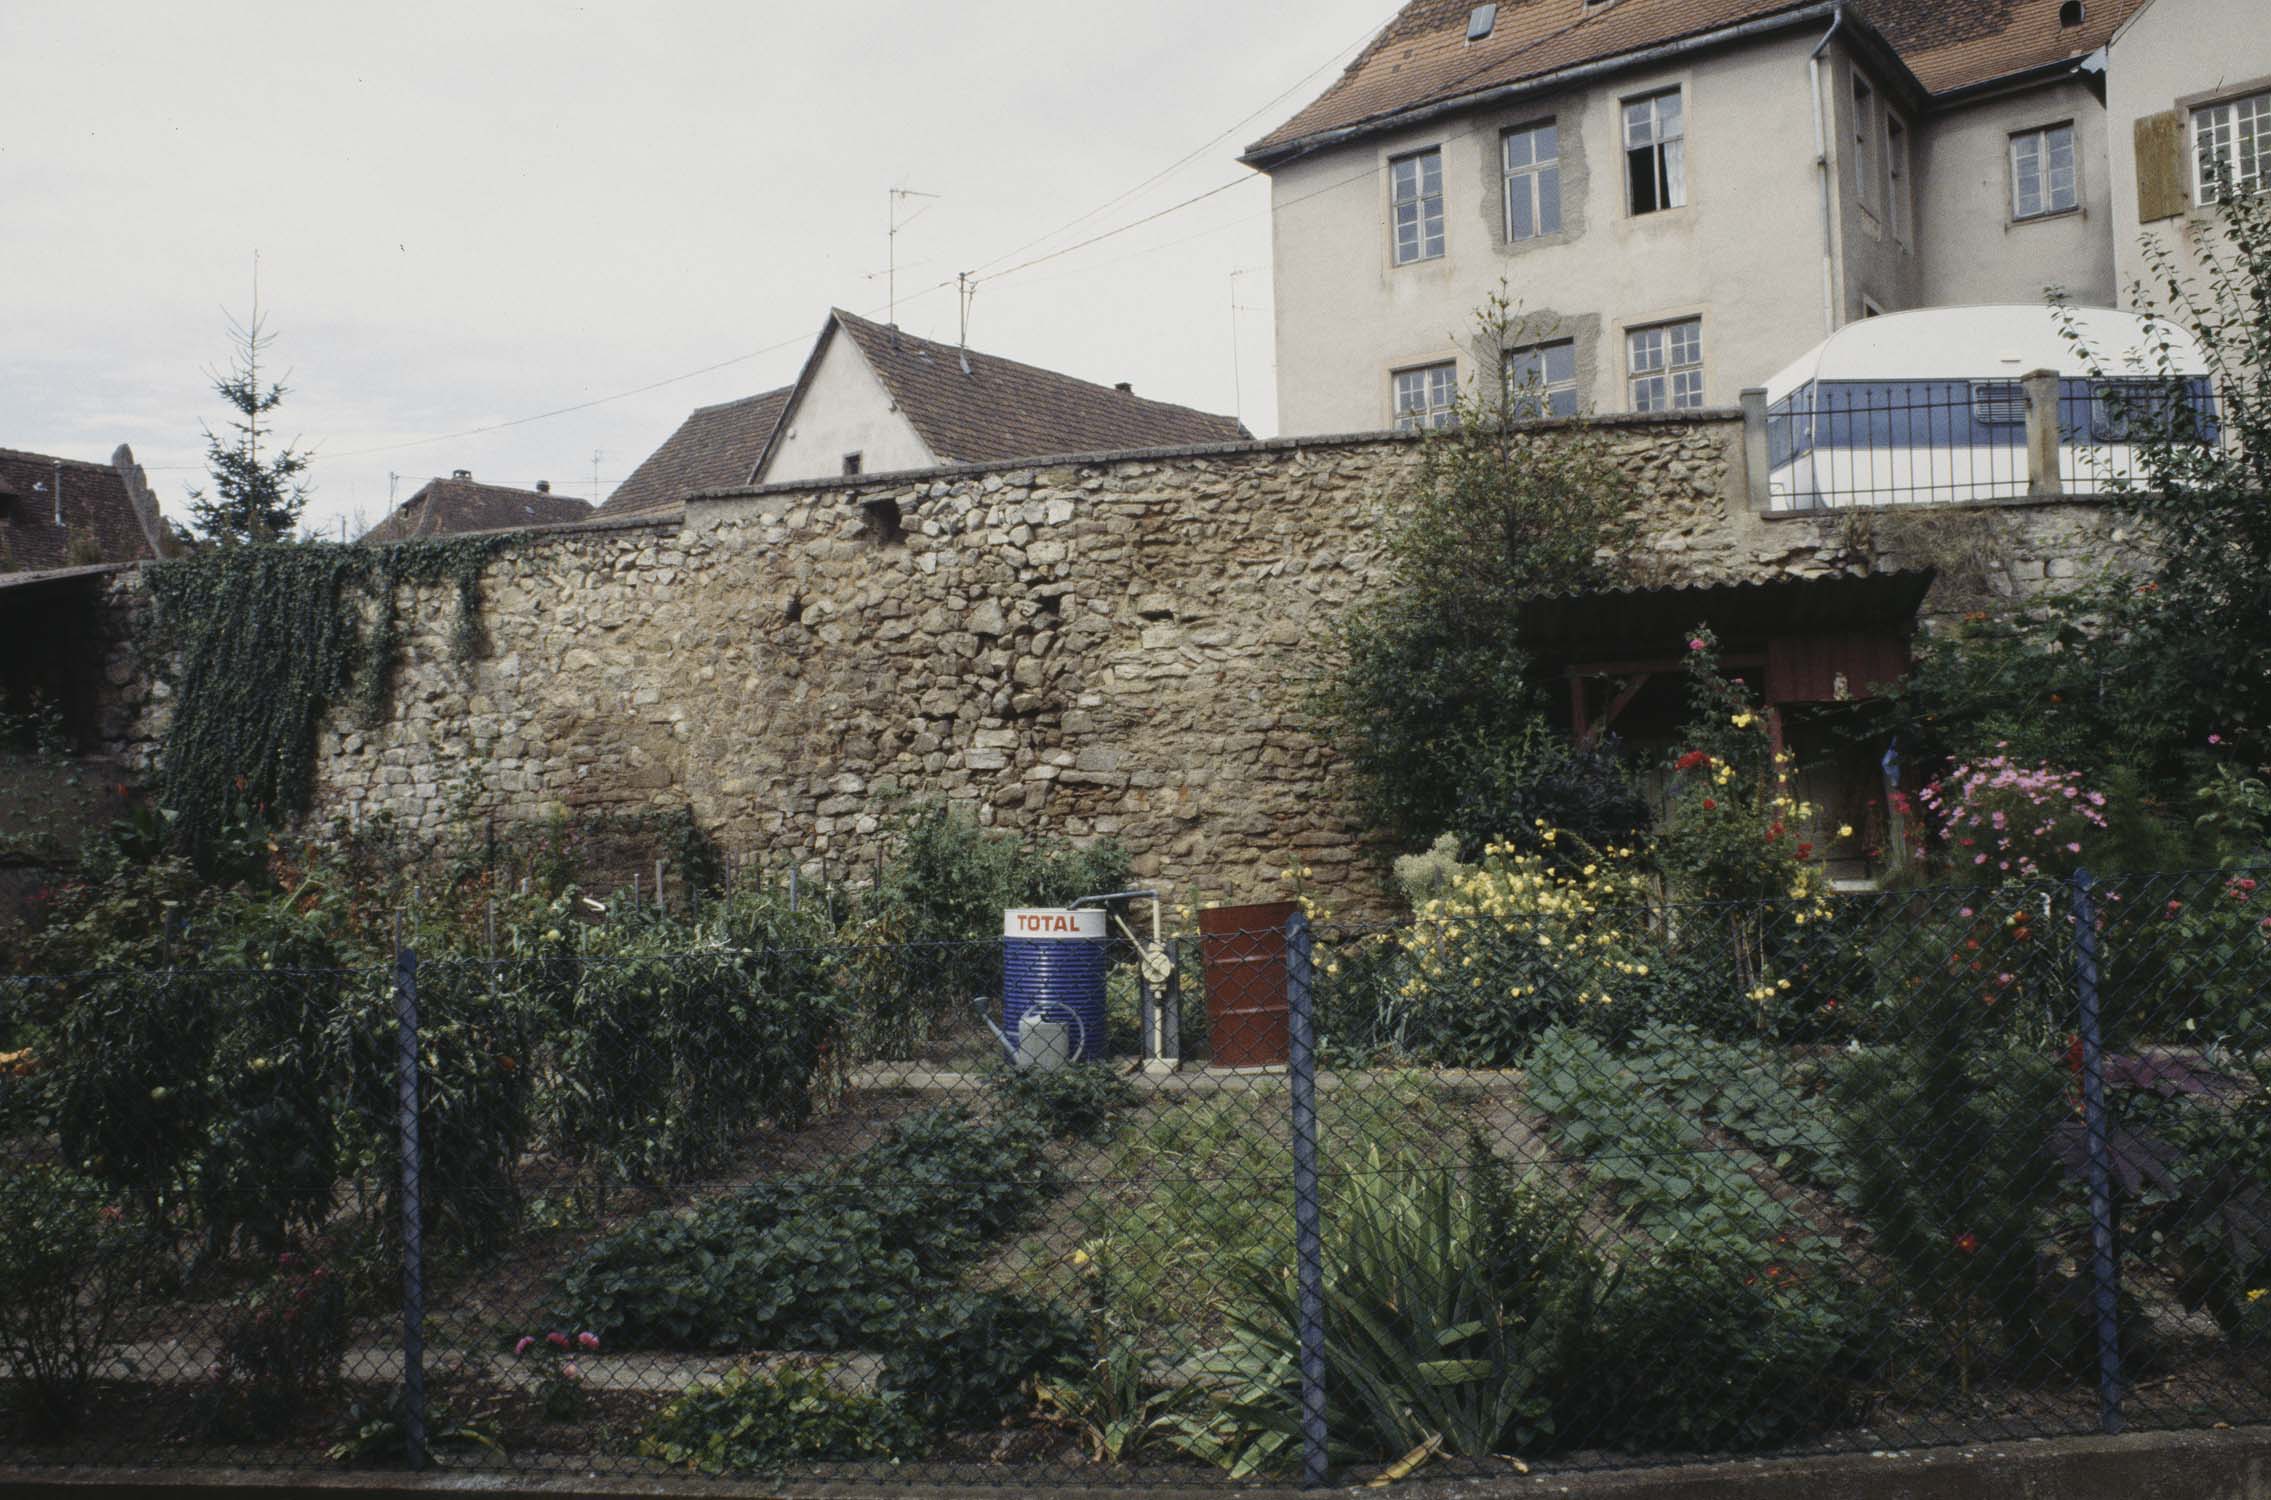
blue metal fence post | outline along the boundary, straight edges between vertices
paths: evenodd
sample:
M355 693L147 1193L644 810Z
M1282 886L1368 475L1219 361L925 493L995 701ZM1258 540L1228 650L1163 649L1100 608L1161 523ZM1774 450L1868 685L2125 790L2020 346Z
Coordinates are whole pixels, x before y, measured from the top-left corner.
M2110 1174L2109 1123L2103 1076L2099 949L2092 876L2078 869L2072 877L2072 913L2075 924L2075 972L2091 1240L2091 1268L2098 1358L2100 1430L2112 1435L2124 1429L2118 1318L2119 1273Z
M394 979L397 1013L397 1086L399 1149L402 1196L403 1274L403 1384L406 1460L411 1471L423 1469L426 1455L423 1355L423 1265L421 1175L420 1064L416 950L401 944L398 931Z
M1305 914L1296 909L1286 923L1289 1026L1289 1066L1298 1322L1303 1487L1323 1487L1328 1477L1325 1389L1325 1302L1318 1163L1318 1133L1311 932Z

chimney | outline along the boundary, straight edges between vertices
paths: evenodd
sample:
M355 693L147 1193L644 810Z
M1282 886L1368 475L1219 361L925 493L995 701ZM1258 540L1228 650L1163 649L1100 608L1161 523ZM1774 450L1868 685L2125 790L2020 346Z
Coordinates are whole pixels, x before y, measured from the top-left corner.
M60 529L65 525L62 496L64 467L62 461L58 460L54 463L54 525Z
M471 470L460 468L452 471L451 479L461 481L469 481L472 477Z
M541 480L536 481L534 488L536 492L542 494L547 494L551 493L551 486L549 480Z
M1132 383L1125 381L1115 382L1114 389L1122 394L1132 394Z

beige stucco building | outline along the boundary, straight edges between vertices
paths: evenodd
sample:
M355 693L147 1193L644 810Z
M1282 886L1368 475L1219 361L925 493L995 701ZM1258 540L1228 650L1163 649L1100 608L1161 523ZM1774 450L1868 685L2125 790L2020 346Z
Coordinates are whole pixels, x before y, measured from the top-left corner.
M2214 232L2217 167L2231 173L2236 187L2261 191L2271 187L2271 8L2261 0L2148 0L2115 33L2107 50L2107 118L2111 143L2110 192L2115 274L2125 300L2151 305L2162 302L2143 244L2149 238L2166 249L2178 274L2196 278L2201 268L2200 250Z
M2053 288L2086 305L2115 302L2138 221L2130 121L2271 71L2271 29L2263 0L1877 0L1523 0L1518 5L1412 0L1323 95L1244 154L1272 178L1279 422L1288 435L1364 430L1441 421L1452 390L1507 369L1548 412L1724 406L1847 321L1914 307L2039 301ZM1504 338L1477 326L1476 311L1502 289L1519 314ZM2224 74L2201 69L2200 53L2224 59Z

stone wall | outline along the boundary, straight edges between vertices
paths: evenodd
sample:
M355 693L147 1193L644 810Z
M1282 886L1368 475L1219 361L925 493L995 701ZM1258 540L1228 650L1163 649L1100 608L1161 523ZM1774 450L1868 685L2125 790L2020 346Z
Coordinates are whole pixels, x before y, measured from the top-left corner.
M747 491L694 501L684 523L591 525L532 535L499 556L482 584L488 650L480 661L452 659L453 591L443 586L401 602L407 643L391 721L366 727L342 711L326 734L319 779L322 815L391 814L408 829L439 835L460 819L538 820L559 812L689 810L724 850L866 863L896 798L943 795L991 826L1122 840L1144 878L1201 898L1278 895L1278 870L1297 861L1316 870L1313 888L1369 908L1381 893L1341 776L1301 712L1336 614L1380 578L1376 508L1416 464L1413 442L1379 435L1154 452L997 470L967 468ZM1739 416L1712 412L1597 422L1646 522L1654 572L1683 582L1827 572L1886 550L1848 519L1762 518L1747 508ZM2012 587L2064 568L2103 544L2094 506L1998 509L1984 524ZM133 747L146 756L165 709L162 691L139 701Z

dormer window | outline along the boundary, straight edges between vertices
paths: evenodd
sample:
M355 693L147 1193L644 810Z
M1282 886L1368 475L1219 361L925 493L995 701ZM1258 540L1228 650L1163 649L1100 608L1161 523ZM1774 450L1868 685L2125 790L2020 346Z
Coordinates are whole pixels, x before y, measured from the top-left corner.
M863 472L863 454L859 450L843 454L841 464L841 473L845 476L857 476Z
M1494 2L1475 5L1470 14L1466 38L1469 43L1477 42L1488 38L1494 29L1497 6Z

